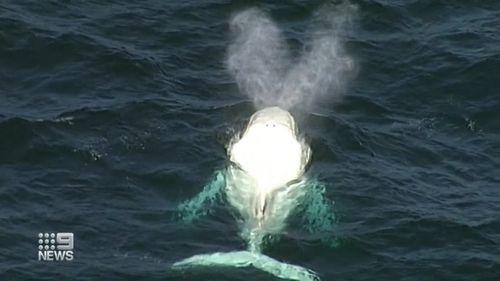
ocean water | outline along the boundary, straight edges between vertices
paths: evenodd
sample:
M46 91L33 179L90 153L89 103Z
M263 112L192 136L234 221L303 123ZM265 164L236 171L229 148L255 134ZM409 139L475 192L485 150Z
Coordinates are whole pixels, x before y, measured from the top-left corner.
M218 169L227 165L225 145L256 109L253 97L244 93L227 66L228 48L233 41L229 24L233 15L248 8L260 8L278 27L293 58L307 50L317 23L314 19L326 9L338 7L340 1L132 1L23 1L5 0L0 3L0 280L278 280L253 268L206 268L179 272L170 270L172 263L195 254L245 249L229 205L219 204L213 212L189 224L179 221L177 205L199 193ZM347 27L336 33L343 56L352 59L353 67L349 75L333 70L329 87L321 87L321 101L291 108L314 153L307 173L324 182L328 199L335 203L335 245L330 245L293 227L264 249L264 253L276 259L313 269L325 280L500 280L500 1L435 1L352 1L356 10ZM38 233L74 232L74 260L58 262L38 261ZM334 21L343 15L337 12L325 16ZM300 71L291 81L301 80Z

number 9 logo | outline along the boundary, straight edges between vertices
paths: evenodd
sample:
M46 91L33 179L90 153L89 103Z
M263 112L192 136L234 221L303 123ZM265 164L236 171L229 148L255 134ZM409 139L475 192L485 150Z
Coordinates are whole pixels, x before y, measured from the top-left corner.
M57 243L57 249L60 250L73 250L74 246L74 237L73 233L57 233L56 239Z

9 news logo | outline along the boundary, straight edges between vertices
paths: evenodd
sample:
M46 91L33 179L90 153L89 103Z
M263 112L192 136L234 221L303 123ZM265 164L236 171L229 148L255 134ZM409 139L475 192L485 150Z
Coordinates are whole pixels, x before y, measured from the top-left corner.
M73 233L38 233L38 261L72 261L74 257L74 251L73 253L74 243L74 237Z

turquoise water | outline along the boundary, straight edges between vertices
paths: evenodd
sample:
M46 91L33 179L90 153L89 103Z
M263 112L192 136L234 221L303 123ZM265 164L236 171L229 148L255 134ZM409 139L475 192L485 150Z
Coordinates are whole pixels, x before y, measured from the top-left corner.
M281 30L292 57L298 57L311 41L311 32L318 24L314 19L327 1L258 2L254 1L105 1L1 1L0 10L0 280L277 280L273 276L252 268L207 268L180 272L169 270L172 263L196 254L245 250L231 206L216 203L204 216L187 224L179 219L178 205L199 193L227 163L225 146L255 110L253 97L243 94L226 65L227 49L233 41L229 25L232 14L257 6L272 19ZM263 248L263 253L273 258L313 270L324 280L498 280L500 276L500 101L498 97L500 65L500 1L449 1L423 0L419 1L351 1L357 8L349 27L337 34L346 54L355 62L355 69L322 94L322 101L292 110L313 152L307 173L325 185L325 197L334 204L335 225L329 231L310 233L300 216L291 216L288 230ZM75 237L74 261L38 262L38 232L73 232Z

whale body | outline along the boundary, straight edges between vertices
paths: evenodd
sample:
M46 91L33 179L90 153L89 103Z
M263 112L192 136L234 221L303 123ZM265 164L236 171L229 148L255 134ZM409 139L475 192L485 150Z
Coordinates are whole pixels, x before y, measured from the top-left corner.
M266 219L266 208L268 208L274 192L285 187L290 183L300 178L303 174L310 157L310 147L298 137L296 122L290 113L278 107L270 107L258 111L251 116L246 129L238 140L234 141L228 151L230 161L245 173L247 178L247 192L253 193L251 206L244 206L254 212L253 216L261 225ZM241 181L236 184L232 177L228 180L229 193L233 187L241 191L242 187L234 187L230 185L242 185ZM235 196L228 196L230 202L238 208L239 203L230 200ZM245 177L240 173L237 178ZM230 171L230 175L235 173Z
M255 179L258 193L266 194L302 176L306 165L309 159L310 149L306 144L300 141L297 136L297 130L295 121L290 113L277 107L271 107L258 111L253 114L245 131L241 138L233 144L229 152L230 160L235 163L242 169Z
M173 264L173 268L183 268L195 266L233 266L237 267L252 266L284 279L307 281L320 280L315 273L303 267L278 261L261 253L263 241L267 235L280 233L286 225L286 221L293 209L300 204L307 190L308 185L303 176L311 154L311 150L305 141L299 137L296 122L289 112L278 107L268 107L256 112L251 116L247 126L240 136L235 137L230 143L227 151L230 165L194 199L182 204L183 209L188 209L190 214L197 214L203 203L214 196L212 195L224 190L226 200L237 211L241 228L241 237L246 240L248 247L246 251L237 251L224 253L200 254L180 261Z

